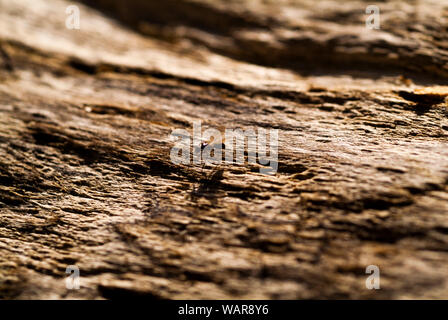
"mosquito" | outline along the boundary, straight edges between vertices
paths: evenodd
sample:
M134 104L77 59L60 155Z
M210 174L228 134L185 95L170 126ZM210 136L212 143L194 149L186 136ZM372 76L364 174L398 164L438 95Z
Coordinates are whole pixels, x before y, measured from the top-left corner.
M204 169L207 163L204 161L201 167L201 178L198 182L198 186L194 185L191 194L192 198L196 198L196 197L204 195L208 193L208 191L218 184L220 180L222 180L224 171L222 168L222 164L219 164L214 167L208 175L204 175ZM213 141L202 141L199 146L202 152L208 145L213 146ZM220 147L226 147L223 143Z
M222 165L217 165L219 166L214 167L211 172L200 179L197 186L195 184L191 193L192 198L195 199L194 198L206 195L212 191L214 191L212 189L217 187L217 186L222 179L224 170L221 166Z

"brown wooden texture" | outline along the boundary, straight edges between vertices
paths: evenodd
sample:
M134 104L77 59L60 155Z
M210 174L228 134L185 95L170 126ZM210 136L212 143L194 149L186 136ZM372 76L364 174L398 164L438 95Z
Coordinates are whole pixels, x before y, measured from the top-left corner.
M448 298L448 125L446 97L448 74L448 3L444 1L380 1L381 29L372 31L365 27L365 10L371 1L341 1L285 0L281 1L191 0L107 0L76 3L80 10L80 30L66 29L66 6L74 4L60 0L0 0L0 247L0 298L77 299L134 297L186 299L413 298ZM255 166L226 164L217 168L174 164L170 161L171 131L177 128L188 129L199 119L205 127L279 129L279 168L275 176L261 175ZM367 290L365 268L376 264L381 270L381 290ZM67 290L65 283L67 265L80 267L81 290Z

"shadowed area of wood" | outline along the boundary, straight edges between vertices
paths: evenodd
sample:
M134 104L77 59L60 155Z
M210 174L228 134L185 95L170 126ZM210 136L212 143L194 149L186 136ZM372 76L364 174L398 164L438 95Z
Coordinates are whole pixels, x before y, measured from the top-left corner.
M67 0L0 0L0 299L114 299L140 297L152 299L266 299L367 298L371 299L448 298L448 138L447 97L448 63L448 5L441 1L381 1L381 29L372 31L365 27L365 9L371 1L328 1L294 0L271 1L201 0L129 1L108 0L79 2L81 29L72 30L65 28ZM279 130L279 166L276 175L261 175L257 165L224 163L220 167L176 164L170 160L173 129L191 130L194 121L202 121L203 128L232 129L262 128ZM366 290L366 266L375 265L381 269L381 290ZM68 291L65 281L68 264L80 268L81 289Z

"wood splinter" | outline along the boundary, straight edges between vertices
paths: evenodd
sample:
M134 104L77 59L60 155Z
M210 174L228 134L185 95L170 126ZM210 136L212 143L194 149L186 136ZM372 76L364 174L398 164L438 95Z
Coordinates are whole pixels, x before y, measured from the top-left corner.
M415 103L423 105L435 105L443 103L448 96L448 86L435 86L431 87L416 89L412 92L404 91L400 91L399 94L402 98Z

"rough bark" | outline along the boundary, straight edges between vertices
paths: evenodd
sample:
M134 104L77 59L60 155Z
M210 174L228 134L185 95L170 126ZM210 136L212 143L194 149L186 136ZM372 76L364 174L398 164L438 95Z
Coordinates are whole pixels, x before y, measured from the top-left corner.
M448 5L443 1L381 1L381 30L365 29L365 9L370 1L334 1L292 0L277 1L109 0L80 2L81 30L70 30L65 27L65 8L71 3L60 0L0 0L0 245L0 298L156 298L235 299L362 298L448 298L448 169L446 88L428 88L448 83ZM256 166L224 164L219 168L174 164L170 161L171 131L178 128L190 129L195 120L202 120L204 128L275 128L279 130L279 167L277 175L261 175ZM381 271L381 290L366 290L366 266L377 265ZM81 273L81 290L66 290L66 266L77 265Z

